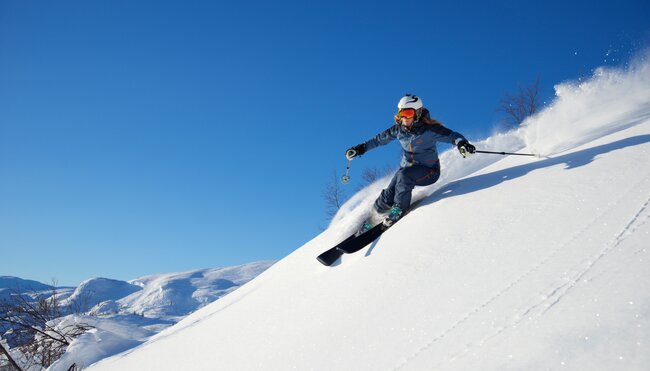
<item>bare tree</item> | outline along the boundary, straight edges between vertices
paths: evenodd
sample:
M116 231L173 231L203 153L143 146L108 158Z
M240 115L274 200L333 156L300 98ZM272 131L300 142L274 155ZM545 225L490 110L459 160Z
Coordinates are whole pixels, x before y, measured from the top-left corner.
M520 86L516 94L512 94L508 92L504 93L497 111L505 113L505 122L510 127L517 127L529 116L535 113L539 107L539 90L540 78L538 77L534 82L527 86Z
M326 203L326 210L327 218L329 219L333 218L345 201L346 198L345 193L341 185L341 181L339 176L336 170L334 170L330 179L330 183L327 183L326 187L322 193L322 196Z
M0 329L11 346L22 354L28 364L24 364L23 368L27 369L35 365L46 368L63 355L72 340L92 328L92 326L74 321L67 322L60 319L70 313L68 308L61 305L56 287L45 297L41 294L35 292L28 295L15 290L8 300L0 302Z
M365 168L363 172L361 177L363 181L363 184L359 187L365 187L365 186L370 184L377 180L381 177L380 174L379 170L375 167L376 168Z
M359 190L386 176L394 172L395 168L389 165L388 165L383 168L379 168L375 167L371 168L365 168L363 171L361 176L362 182L359 187Z
M333 171L332 176L321 194L326 203L326 210L327 220L331 220L343 204L348 199L341 184L341 179L336 171ZM356 189L358 191L369 185L379 179L395 171L394 167L387 166L382 169L376 167L372 168L365 168L361 175L361 181L359 185Z
M0 355L4 355L6 357L8 364L8 366L4 366L4 365L0 363L0 370L5 368L3 367L9 367L9 370L15 369L14 370L22 371L22 369L13 358L5 346L0 342Z

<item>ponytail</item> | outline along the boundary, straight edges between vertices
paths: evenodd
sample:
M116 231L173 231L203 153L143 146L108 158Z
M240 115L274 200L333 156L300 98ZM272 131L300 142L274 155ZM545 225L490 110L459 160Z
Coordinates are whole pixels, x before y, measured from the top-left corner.
M442 123L435 119L430 117L430 114L428 110L429 109L423 108L423 110L419 120L420 121L428 125L439 125L445 127Z

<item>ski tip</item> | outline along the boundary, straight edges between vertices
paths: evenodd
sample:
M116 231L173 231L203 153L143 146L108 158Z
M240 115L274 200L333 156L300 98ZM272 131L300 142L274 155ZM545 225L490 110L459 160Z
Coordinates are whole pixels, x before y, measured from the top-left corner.
M332 263L329 262L324 260L319 257L317 258L318 262L319 262L325 266L331 266Z
M317 257L317 260L322 264L326 266L330 266L336 262L341 257L343 253L337 249L335 248L331 248L333 249L328 250Z

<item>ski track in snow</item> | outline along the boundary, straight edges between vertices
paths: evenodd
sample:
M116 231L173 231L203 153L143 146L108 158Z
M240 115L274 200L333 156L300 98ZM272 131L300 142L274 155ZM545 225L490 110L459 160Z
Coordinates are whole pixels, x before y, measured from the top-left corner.
M560 281L542 292L550 292L546 295L542 295L542 299L533 303L517 309L514 314L510 316L511 320L503 325L495 328L495 332L467 344L465 349L450 356L446 359L428 369L435 370L457 359L470 352L475 346L480 345L491 339L496 337L508 329L518 325L522 321L533 316L542 316L560 301L606 254L615 248L638 228L647 222L650 217L650 197L648 197L637 212L614 238L592 259L587 259L573 268L568 276L561 277L556 281ZM472 318L489 307L489 306L543 267L559 253L587 232L614 207L627 197L631 190L636 189L643 183L650 182L650 178L645 178L631 187L606 208L572 236L565 242L560 244L531 268L479 306L475 308L420 348L392 370L399 370L403 369L425 352L442 340L455 330L465 324ZM641 252L636 250L635 254Z

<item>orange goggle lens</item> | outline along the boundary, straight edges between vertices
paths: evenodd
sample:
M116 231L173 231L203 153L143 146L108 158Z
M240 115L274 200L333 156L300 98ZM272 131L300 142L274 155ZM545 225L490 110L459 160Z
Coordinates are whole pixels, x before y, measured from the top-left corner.
M403 109L399 110L399 116L401 117L408 118L412 118L415 116L416 112L416 110L411 108L405 108L407 109Z

